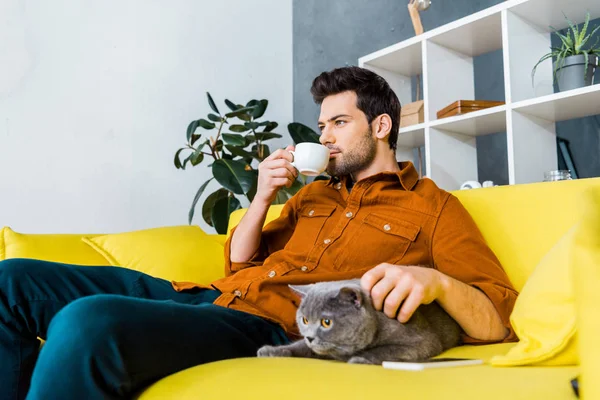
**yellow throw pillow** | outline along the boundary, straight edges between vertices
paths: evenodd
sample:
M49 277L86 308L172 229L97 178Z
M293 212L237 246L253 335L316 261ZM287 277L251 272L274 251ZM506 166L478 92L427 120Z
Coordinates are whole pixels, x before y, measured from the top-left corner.
M490 365L497 366L544 365L578 365L576 325L574 298L571 282L570 269L571 261L570 257L577 225L563 236L545 256L540 262L526 283L517 300L510 318L512 326L520 340L506 355L493 357Z
M572 270L576 305L578 334L580 338L579 354L581 365L581 373L580 382L582 398L589 399L600 399L600 382L597 377L600 370L600 314L598 310L600 300L600 189L596 188L588 192L585 197L584 210L584 217L578 230L575 234L573 254L573 266Z
M189 281L203 284L207 284L224 276L224 251L223 246L219 244L197 226L173 226L155 228L130 232L111 234L90 238L81 239L98 252L113 266L119 266L139 271L160 278L177 281Z
M0 260L15 258L24 258L37 259L70 264L83 265L107 265L106 260L88 246L81 242L81 238L86 236L91 237L95 235L69 234L26 234L14 232L10 227L4 227L0 232Z
M230 216L228 224L228 230L227 237L232 229L237 226L247 211L249 209L245 208L234 211ZM263 226L266 226L270 222L278 218L283 210L284 205L280 204L278 205L271 205L268 210Z

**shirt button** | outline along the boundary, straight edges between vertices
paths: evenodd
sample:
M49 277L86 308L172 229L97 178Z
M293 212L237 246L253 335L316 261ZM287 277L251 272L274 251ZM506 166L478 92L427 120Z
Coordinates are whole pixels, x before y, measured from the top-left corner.
M385 231L389 231L391 228L392 227L388 224L385 224L383 227L383 228Z
M328 244L332 241L329 239L325 239L324 242L324 244Z
M274 271L270 271L268 274L269 277L272 278L276 276L276 272Z
M313 216L314 214L314 210L310 210L308 214L309 216Z
M241 291L240 290L236 290L235 289L234 294L237 297L241 297L242 295Z
M352 218L353 214L352 212L347 212L346 215L347 216L345 217Z
M301 269L304 273L305 272L308 270L308 267L306 266L302 266Z
M340 190L342 186L342 185L341 183L337 183L335 186L335 189Z

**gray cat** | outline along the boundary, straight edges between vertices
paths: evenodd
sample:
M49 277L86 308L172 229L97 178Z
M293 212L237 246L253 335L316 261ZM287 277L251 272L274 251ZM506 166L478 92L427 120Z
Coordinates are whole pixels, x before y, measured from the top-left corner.
M290 287L303 298L296 316L297 325L304 339L288 345L276 346L264 346L258 350L258 357L297 357L331 359L352 363L369 364L380 364L384 361L424 361L460 344L461 327L435 302L420 306L407 323L403 324L374 309L369 295L362 291L359 280L345 280Z

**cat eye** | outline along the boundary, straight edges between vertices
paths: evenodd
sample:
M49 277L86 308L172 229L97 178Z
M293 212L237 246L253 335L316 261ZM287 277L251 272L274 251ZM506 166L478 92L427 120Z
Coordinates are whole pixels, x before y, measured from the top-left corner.
M321 325L325 328L330 328L332 324L332 321L329 319L321 319Z
M308 325L308 321L306 317L303 316L302 318L302 322L304 325Z

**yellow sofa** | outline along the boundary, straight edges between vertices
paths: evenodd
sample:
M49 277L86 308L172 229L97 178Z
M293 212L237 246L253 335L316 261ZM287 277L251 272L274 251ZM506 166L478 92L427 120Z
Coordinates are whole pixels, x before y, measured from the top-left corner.
M377 366L350 365L341 363L306 359L263 359L251 358L222 361L194 367L162 379L139 393L139 400L168 399L301 399L314 398L369 399L397 398L408 399L575 399L569 380L584 372L589 393L600 393L591 377L593 366L582 373L578 365L507 367L493 367L487 363L493 357L506 354L515 344L481 346L464 346L450 350L442 356L482 358L486 363L480 366L431 370L416 372L385 370ZM582 219L583 209L578 201L586 190L600 187L600 178L560 182L510 186L455 192L475 220L489 244L499 258L516 288L521 290L534 269L556 242ZM85 264L97 264L104 259L89 244L91 235L24 235L5 228L0 233L0 258L27 257ZM595 346L595 354L599 354L598 340L591 340L592 335L589 331L580 342L581 354ZM211 235L211 244L203 247L203 251L217 252L223 250L224 236ZM222 267L213 262L201 276L212 277L222 275ZM157 276L169 279L169 266L165 265L150 271ZM579 296L578 310L591 309L585 298L598 296ZM230 226L234 226L244 213L243 209L231 216ZM267 220L275 218L281 210L281 206L273 206ZM590 283L578 273L576 283L590 287ZM587 364L599 366L598 361L587 357ZM198 277L197 271L190 271L190 277ZM591 328L598 335L598 323ZM114 265L118 261L113 260L106 265Z

